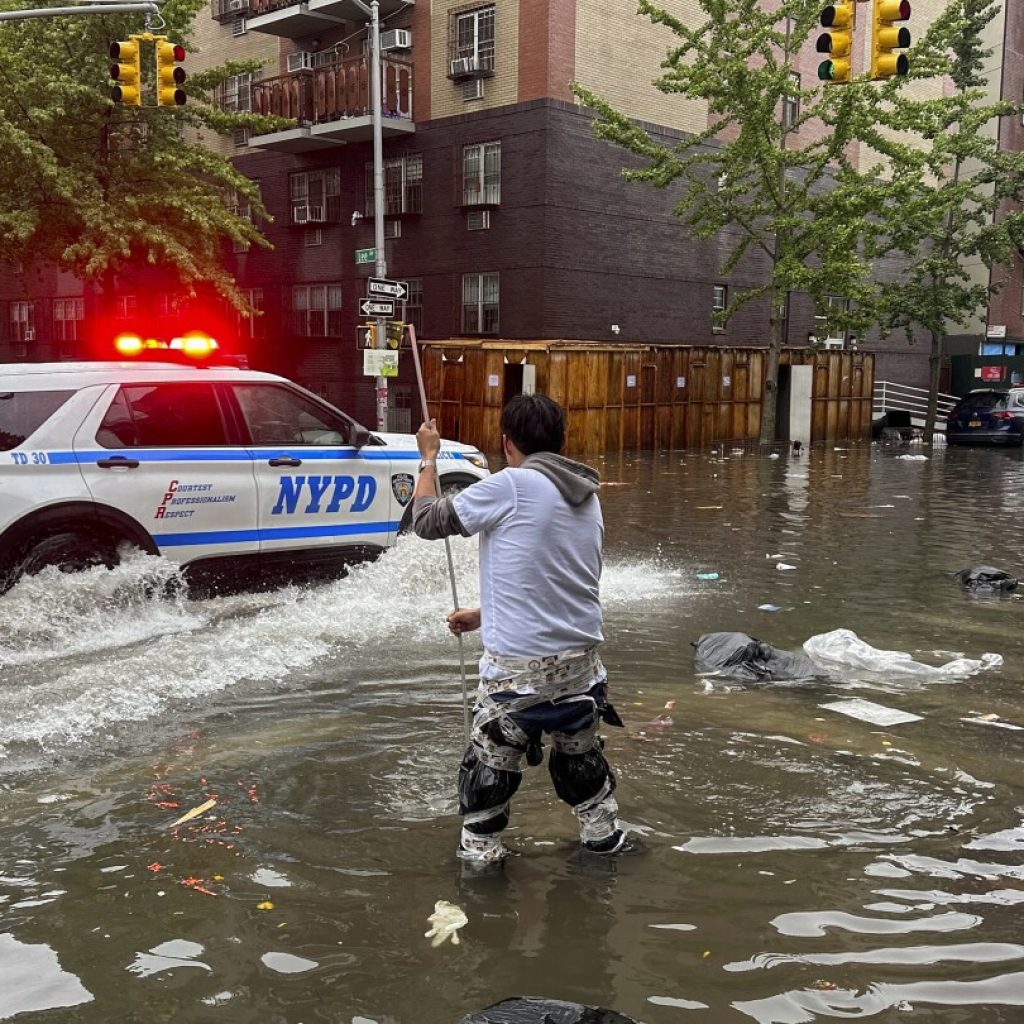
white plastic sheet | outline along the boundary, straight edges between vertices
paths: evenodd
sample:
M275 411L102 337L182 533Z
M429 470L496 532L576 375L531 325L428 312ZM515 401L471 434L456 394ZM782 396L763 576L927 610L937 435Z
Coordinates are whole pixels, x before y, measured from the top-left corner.
M829 670L849 668L895 676L946 680L971 676L981 671L1002 665L1003 660L1000 654L986 652L980 659L958 658L937 666L915 661L909 653L872 648L849 629L839 629L812 636L803 645L805 653L816 663Z
M922 716L896 709L858 698L817 705L821 708L843 714L873 724L886 727L899 724L922 720Z

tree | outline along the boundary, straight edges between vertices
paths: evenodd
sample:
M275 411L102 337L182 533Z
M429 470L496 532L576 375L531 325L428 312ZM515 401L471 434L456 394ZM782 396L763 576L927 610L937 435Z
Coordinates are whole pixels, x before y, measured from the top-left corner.
M952 0L914 48L910 79L947 74L954 90L951 95L923 101L905 96L906 80L893 78L883 88L866 95L866 122L878 126L866 141L885 154L892 167L893 183L889 198L891 234L883 244L908 255L908 267L899 279L883 286L884 323L889 330L903 328L911 338L914 325L921 325L931 338L926 436L930 442L935 422L944 336L953 324L965 326L984 309L1001 284L991 274L997 265L1009 265L1024 241L1024 154L999 150L998 119L1024 113L1024 104L990 99L986 71L992 51L984 46L984 30L1000 8L998 0ZM971 271L971 265L984 269L984 280Z
M217 88L231 75L257 68L259 62L240 62L188 78L188 104L175 109L121 106L110 101L109 44L142 31L141 15L91 15L0 22L0 160L5 172L0 181L0 242L6 259L53 264L109 290L118 272L135 263L152 264L175 272L186 291L207 282L242 310L247 306L223 264L224 247L230 241L267 246L257 223L269 219L255 186L222 157L193 140L198 131L225 134L241 126L266 131L278 126L278 119L224 112L216 106ZM187 44L189 27L204 0L169 0L161 9L166 25L159 33ZM143 75L153 75L153 47L143 47ZM231 198L243 196L252 214L240 217ZM5 8L14 8L18 0L6 0Z
M662 64L664 72L654 84L662 92L705 101L710 114L707 129L666 147L595 94L576 85L574 91L584 104L597 110L596 135L641 157L643 166L622 171L626 179L682 189L675 211L697 238L722 237L730 247L721 273L732 272L752 249L765 255L770 268L762 283L736 291L720 319L724 322L746 303L766 296L770 298L770 325L760 431L761 442L774 441L779 363L787 298L791 291L808 292L834 325L862 332L875 318L878 293L864 252L874 248L869 236L884 230L878 216L883 199L877 181L860 173L847 154L851 143L857 140L862 114L855 87L806 87L793 78L791 56L808 45L820 7L805 0L785 0L769 11L761 0L697 0L706 20L692 28L648 0L639 0L639 13L671 30L678 40ZM829 310L827 298L836 294L850 300L847 310ZM790 116L797 101L800 113Z

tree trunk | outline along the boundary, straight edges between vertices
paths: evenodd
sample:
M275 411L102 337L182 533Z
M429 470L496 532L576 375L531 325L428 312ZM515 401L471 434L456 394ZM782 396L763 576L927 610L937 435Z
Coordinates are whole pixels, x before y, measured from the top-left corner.
M934 329L931 332L931 349L929 359L929 386L926 416L926 422L924 428L924 442L930 446L933 442L934 426L937 416L938 392L942 358L942 335Z
M778 305L773 299L773 308L770 323L770 340L766 355L765 372L762 400L760 427L760 444L767 444L776 441L776 429L778 398L778 379L780 356L782 344L782 321L778 314Z

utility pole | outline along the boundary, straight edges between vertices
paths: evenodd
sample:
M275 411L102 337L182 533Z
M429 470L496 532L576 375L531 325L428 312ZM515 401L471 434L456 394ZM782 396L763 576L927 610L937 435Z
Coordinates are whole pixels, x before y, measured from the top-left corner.
M382 132L382 95L379 6L378 0L373 0L368 4L360 0L353 0L370 18L371 48L370 88L372 96L372 126L374 181L375 274L379 278L387 278L384 231L385 200ZM376 395L377 429L384 432L388 429L388 378L379 375L376 379ZM386 318L376 318L376 347L383 350L387 347Z

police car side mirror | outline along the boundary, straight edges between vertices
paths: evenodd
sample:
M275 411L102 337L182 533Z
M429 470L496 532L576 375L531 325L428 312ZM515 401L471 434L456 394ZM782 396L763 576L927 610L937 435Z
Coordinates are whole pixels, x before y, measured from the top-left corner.
M361 448L370 442L370 433L365 427L353 423L350 436L350 443L357 448Z

